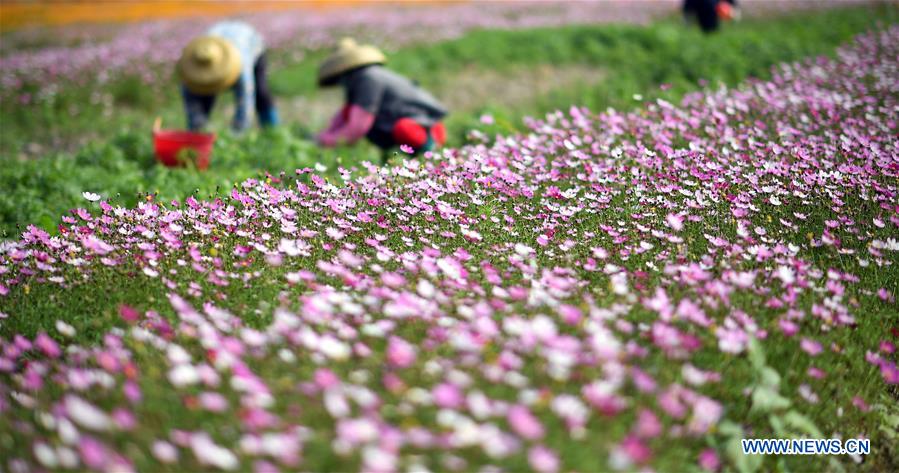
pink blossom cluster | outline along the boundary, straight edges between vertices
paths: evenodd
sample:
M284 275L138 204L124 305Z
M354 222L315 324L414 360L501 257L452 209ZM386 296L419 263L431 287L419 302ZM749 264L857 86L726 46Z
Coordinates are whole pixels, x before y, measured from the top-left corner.
M6 472L46 469L135 470L476 470L489 467L546 472L565 470L635 470L687 459L711 472L730 463L726 439L769 430L753 422L782 415L797 426L825 395L832 407L867 415L870 401L840 388L842 380L867 374L835 367L876 365L879 384L899 384L894 341L847 339L847 333L877 322L856 310L862 302L896 308L893 290L866 286L862 280L886 281L896 265L899 179L896 118L899 27L858 38L834 58L778 66L771 81L751 81L738 89L689 95L679 107L659 100L634 113L592 113L579 107L530 122L531 132L424 157L354 178L344 169L342 182L329 182L308 169L243 183L218 200L142 204L132 209L109 206L100 195L84 194L96 212L76 208L54 237L32 226L19 241L0 245L0 298L28 298L29 286L71 288L130 278L165 288L165 301L134 300L118 308L118 323L86 346L73 341L90 326L59 313L34 337L5 333L0 340L0 414L16 433L0 446ZM866 435L838 418L815 417L821 437ZM257 305L231 303L238 295L264 291L274 286L278 295ZM764 358L760 351L788 353L790 361ZM779 383L786 375L801 385L798 390ZM751 365L763 376L746 375Z

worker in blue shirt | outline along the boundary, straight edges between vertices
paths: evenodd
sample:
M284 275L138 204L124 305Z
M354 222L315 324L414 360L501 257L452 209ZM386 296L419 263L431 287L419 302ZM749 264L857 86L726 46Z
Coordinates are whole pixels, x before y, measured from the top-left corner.
M243 22L228 21L218 23L211 27L206 34L191 41L184 49L177 66L177 71L182 83L182 94L186 110L188 129L201 130L206 126L217 95L229 90L234 91L235 111L232 126L235 131L242 131L249 127L252 110L256 112L260 125L265 126L277 125L280 120L267 84L265 46L261 35L251 26Z

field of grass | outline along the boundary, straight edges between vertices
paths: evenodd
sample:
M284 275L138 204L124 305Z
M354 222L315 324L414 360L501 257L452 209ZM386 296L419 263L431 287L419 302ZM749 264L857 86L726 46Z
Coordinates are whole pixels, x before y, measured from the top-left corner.
M708 38L671 20L645 27L618 25L588 26L512 31L479 31L453 41L404 49L391 54L391 66L443 95L460 94L455 89L460 83L477 88L463 78L489 71L488 81L506 80L506 73L520 75L539 67L561 68L576 64L584 72L556 89L552 70L519 86L525 92L496 104L487 96L458 110L448 120L452 146L464 144L469 131L477 128L487 135L523 129L522 116L537 116L578 103L598 111L610 106L625 110L658 98L676 102L685 92L721 84L733 86L748 77L768 78L772 65L809 56L832 54L836 46L867 29L895 21L896 9L884 6L788 15L784 17L749 20ZM134 78L112 83L105 98L87 97L76 90L60 89L53 105L42 110L3 103L2 159L11 164L0 169L0 187L9 190L0 202L0 231L11 237L31 222L53 231L60 215L79 203L81 192L87 189L129 206L153 192L163 201L196 193L206 195L249 177L322 163L335 177L337 166L351 167L364 160L378 161L379 155L373 147L318 152L306 138L312 130L322 126L339 99L334 92L321 92L314 87L315 67L322 53L313 51L299 64L273 69L272 85L288 123L284 130L233 137L225 130L229 114L220 109L215 120L223 135L215 149L213 167L205 173L160 168L153 160L148 127L158 115L174 127L183 121L176 87L164 83L160 90ZM495 117L495 125L487 127L478 120L485 112ZM15 156L33 149L38 154L23 160Z
M0 243L0 469L9 470L470 471L491 467L511 471L895 471L899 466L899 313L897 95L899 39L895 8L879 6L746 21L708 38L668 20L648 26L601 26L470 33L460 39L396 51L390 65L447 94L462 76L506 77L552 65L575 79L535 95L479 100L451 117L452 143L446 150L418 160L396 153L385 168L370 166L379 157L371 147L319 151L304 136L322 120L291 109L288 127L238 136L222 132L209 173L155 167L147 134L135 129L158 114L171 124L180 120L175 96L156 97L135 83L114 83L140 107L113 105L114 115L17 117L20 145L37 140L40 120L58 117L53 134L65 143L92 117L107 136L71 151L19 161L11 150L0 173L0 215L8 231L25 230L21 238ZM740 438L870 438L873 452L866 456L753 456L740 453ZM309 51L305 62L278 68L272 83L283 104L301 102L312 116L335 100L312 87L313 66L321 52Z

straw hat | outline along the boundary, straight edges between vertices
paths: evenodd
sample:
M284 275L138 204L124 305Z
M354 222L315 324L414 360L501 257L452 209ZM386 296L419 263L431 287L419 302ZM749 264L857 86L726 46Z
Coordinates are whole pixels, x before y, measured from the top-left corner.
M373 64L382 64L386 62L386 57L380 50L373 46L369 45L358 45L355 40L349 38L344 38L339 42L337 47L331 55L326 58L319 68L318 77L319 86L327 86L334 85L338 77L343 73L362 66Z
M194 93L204 95L212 95L225 91L236 82L240 74L241 62L240 53L232 43L222 38L214 36L201 36L193 40L183 49L182 54L177 66L178 74L188 90Z

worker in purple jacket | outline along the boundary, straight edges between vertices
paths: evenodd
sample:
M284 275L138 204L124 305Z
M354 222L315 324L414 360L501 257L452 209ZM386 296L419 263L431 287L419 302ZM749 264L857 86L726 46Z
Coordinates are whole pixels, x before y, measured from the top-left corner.
M329 127L318 135L317 141L323 146L329 147L341 144L353 144L364 137L385 151L395 147L409 147L415 153L431 150L445 143L446 133L441 121L447 113L446 108L429 93L410 80L384 67L386 59L382 52L373 46L359 45L351 39L343 39L337 48L320 66L318 78L320 86L342 86L346 94L346 104L335 115Z

